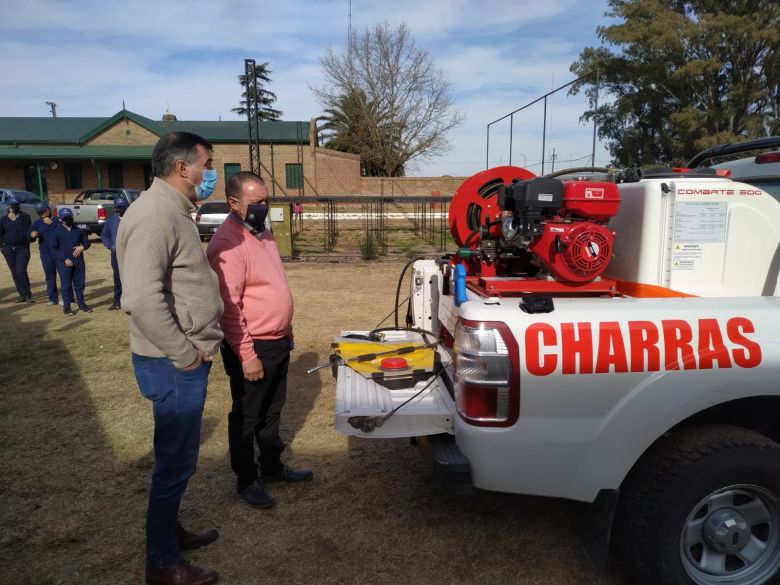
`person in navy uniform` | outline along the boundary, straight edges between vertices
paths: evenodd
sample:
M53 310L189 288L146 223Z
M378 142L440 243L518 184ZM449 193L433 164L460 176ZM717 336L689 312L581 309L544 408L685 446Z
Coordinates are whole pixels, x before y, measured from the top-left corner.
M101 233L101 237L102 243L111 251L111 265L113 273L114 289L113 303L107 308L110 311L121 309L121 302L122 288L119 269L116 254L116 250L117 234L121 218L129 206L129 202L124 195L119 195L113 201L115 210L115 214L110 217L106 222Z
M64 208L58 212L61 223L55 230L51 248L57 260L57 270L60 276L61 288L63 300L63 311L66 316L74 315L71 306L72 299L71 286L75 289L76 298L79 309L86 313L91 313L92 309L87 306L84 299L85 279L85 263L83 252L91 246L86 233L79 228L73 225L73 211L69 208Z
M31 222L29 215L21 211L20 201L14 195L7 199L7 213L5 217L0 218L0 237L1 249L11 273L16 288L19 295L17 303L33 303L29 279L27 272L30 256L29 246L30 242L30 237L29 233Z
M39 253L47 287L48 305L56 305L60 302L57 284L57 278L56 259L51 249L54 236L54 231L60 223L59 218L53 217L49 204L45 201L41 201L35 204L35 210L39 217L30 227L30 241L33 242L37 240L39 244Z

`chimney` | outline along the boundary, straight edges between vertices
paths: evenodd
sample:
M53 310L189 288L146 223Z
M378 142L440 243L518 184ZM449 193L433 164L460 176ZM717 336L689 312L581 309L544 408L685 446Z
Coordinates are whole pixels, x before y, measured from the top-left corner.
M163 122L164 121L177 121L177 119L176 115L169 112L166 112L162 117Z

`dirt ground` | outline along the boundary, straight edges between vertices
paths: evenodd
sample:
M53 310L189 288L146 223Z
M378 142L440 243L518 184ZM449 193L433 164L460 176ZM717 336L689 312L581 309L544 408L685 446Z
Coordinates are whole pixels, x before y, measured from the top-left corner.
M333 426L335 384L327 369L306 377L305 369L327 358L330 338L342 328L373 328L391 309L400 263L330 264L297 262L285 265L296 302L296 341L282 426L291 464L315 469L315 481L301 485L270 485L277 506L269 510L252 510L237 498L227 455L227 413L230 407L229 386L220 361L214 361L205 411L199 468L189 485L182 507L183 522L190 528L218 527L221 537L215 544L186 556L193 563L217 569L225 584L449 584L629 584L618 570L596 573L581 550L568 517L566 504L555 500L482 492L466 496L449 496L438 487L427 466L405 440L373 441L347 438L336 433ZM0 582L10 585L126 584L143 582L145 496L153 462L151 404L140 396L130 366L125 314L107 311L112 288L108 253L97 241L87 253L88 301L96 311L64 318L60 307L47 306L36 246L29 266L36 305L19 305L5 263L0 270Z

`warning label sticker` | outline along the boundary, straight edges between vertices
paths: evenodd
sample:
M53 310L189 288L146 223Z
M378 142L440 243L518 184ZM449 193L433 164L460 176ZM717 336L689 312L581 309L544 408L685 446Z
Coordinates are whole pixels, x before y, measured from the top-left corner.
M699 259L703 258L703 244L675 243L673 249L672 256L673 260L688 259Z

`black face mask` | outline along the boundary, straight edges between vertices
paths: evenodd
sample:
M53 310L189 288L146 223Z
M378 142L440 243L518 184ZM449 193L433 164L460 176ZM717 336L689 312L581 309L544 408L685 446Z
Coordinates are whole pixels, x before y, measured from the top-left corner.
M62 222L65 226L70 227L73 225L73 218L71 217L66 217L61 219Z
M247 207L247 215L245 219L245 222L258 232L264 231L265 227L265 222L268 212L268 205L265 203L258 203L256 204L249 204Z
M115 213L121 217L123 216L127 208L125 207L117 207L115 211L117 212Z

